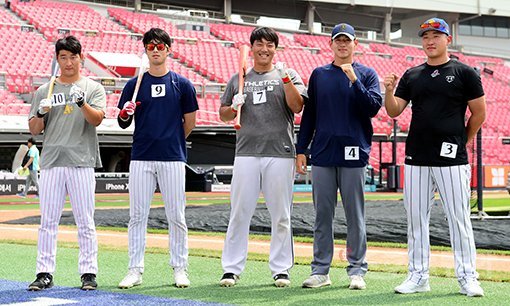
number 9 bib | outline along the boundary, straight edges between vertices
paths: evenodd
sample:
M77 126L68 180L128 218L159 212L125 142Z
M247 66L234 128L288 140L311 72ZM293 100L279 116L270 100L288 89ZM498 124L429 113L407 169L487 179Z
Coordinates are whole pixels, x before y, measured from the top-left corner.
M166 95L166 89L165 84L155 84L151 85L151 94L152 98L163 97Z

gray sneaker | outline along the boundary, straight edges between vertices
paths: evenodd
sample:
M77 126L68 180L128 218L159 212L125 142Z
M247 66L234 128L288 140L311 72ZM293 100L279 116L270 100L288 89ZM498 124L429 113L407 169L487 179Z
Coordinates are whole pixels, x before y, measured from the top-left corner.
M351 275L350 278L350 282L349 289L354 290L362 290L366 289L366 283L362 275Z
M318 288L331 285L331 281L329 275L314 274L316 275L312 275L307 279L303 282L302 287L305 288Z

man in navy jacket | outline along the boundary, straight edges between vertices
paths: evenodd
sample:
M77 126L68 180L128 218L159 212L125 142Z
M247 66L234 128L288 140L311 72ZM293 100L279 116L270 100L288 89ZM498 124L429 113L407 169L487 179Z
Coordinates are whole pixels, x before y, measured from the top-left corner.
M304 174L306 170L306 160L305 151L311 142L311 156L313 187L313 199L316 211L314 231L314 256L311 276L303 282L303 287L314 288L330 285L329 271L334 251L333 232L333 222L337 200L337 193L339 189L347 221L347 259L349 263L347 270L350 280L349 289L366 289L364 277L367 271L366 254L366 234L364 200L365 169L369 158L373 131L371 120L378 112L382 105L382 97L379 86L379 79L374 69L353 61L354 51L358 43L353 26L343 23L333 29L330 43L334 56L334 61L330 64L315 69L310 78L308 91L309 99L305 104L296 150L297 154L296 165L298 173Z

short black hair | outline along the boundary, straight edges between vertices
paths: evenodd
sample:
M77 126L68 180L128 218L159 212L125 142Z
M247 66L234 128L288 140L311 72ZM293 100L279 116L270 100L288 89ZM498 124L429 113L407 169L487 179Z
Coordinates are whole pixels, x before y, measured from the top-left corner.
M57 57L58 55L61 50L65 50L70 52L73 54L77 55L81 55L82 53L82 46L81 44L75 36L70 35L60 39L56 41L55 48L56 53Z
M272 28L264 27L258 27L252 31L250 38L250 43L253 47L254 42L257 41L262 41L260 40L264 39L267 41L272 42L276 45L274 46L278 48L279 38L277 34Z
M35 139L32 137L30 138L29 138L27 142L33 144L31 145L36 145L37 144Z
M142 41L145 47L148 44L152 41L159 42L163 43L171 47L172 42L171 38L167 32L159 28L151 28L150 30L145 33L144 33Z

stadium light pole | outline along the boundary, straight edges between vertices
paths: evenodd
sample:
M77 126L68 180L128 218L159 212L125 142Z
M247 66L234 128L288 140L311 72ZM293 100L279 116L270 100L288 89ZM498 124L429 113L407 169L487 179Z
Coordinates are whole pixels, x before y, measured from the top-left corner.
M386 43L390 43L391 41L390 35L391 33L391 27L392 13L393 8L390 9L392 10L388 13L386 13L384 21L384 39Z
M225 21L228 25L229 24L232 22L232 0L224 0L224 11Z
M485 214L483 210L483 175L482 152L482 129L481 127L477 133L476 140L476 148L477 170L477 203L478 211L479 215L483 216Z
M313 34L314 32L314 24L315 6L310 2L309 1L307 6L306 17L307 31L309 34Z
M483 210L483 171L482 148L482 126L477 132L475 145L476 149L476 163L477 181L477 185L476 187L478 216L481 220L488 216ZM474 67L475 70L481 78L481 71L478 67Z

